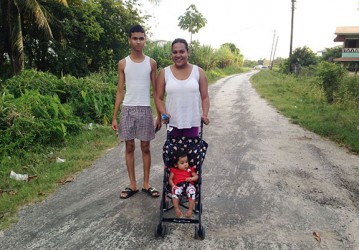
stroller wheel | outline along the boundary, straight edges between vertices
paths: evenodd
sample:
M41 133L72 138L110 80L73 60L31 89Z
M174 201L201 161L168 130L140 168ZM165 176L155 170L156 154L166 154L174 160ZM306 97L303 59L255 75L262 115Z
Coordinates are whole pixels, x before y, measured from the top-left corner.
M199 239L204 240L205 238L205 228L202 226L198 226L200 227L195 226L195 233L194 237L195 239Z
M158 236L164 237L167 233L167 227L166 225L162 225L161 223L157 225L155 229L155 237L160 237Z

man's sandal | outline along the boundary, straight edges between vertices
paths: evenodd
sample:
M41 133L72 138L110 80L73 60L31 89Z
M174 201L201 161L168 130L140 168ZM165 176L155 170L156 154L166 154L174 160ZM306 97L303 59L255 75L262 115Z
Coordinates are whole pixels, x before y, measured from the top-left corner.
M151 197L156 198L160 196L160 195L159 191L154 188L155 187L151 187L147 189L143 188L142 187L142 191L149 195Z
M135 190L135 191L130 188L131 187L127 187L122 191L121 192L120 197L121 199L125 199L129 198L138 192L140 190Z

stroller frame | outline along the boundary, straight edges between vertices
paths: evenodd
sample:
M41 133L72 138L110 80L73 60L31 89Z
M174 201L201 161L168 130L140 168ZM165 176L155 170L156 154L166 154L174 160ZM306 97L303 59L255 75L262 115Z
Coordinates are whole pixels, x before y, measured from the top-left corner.
M205 228L202 224L202 208L201 195L202 173L202 165L208 145L203 139L203 122L201 122L199 137L191 138L178 137L176 138L180 140L198 140L198 143L193 145L199 147L203 146L204 150L201 157L196 156L199 158L204 157L200 161L198 168L196 171L199 177L195 183L196 189L196 203L193 212L198 215L198 219L186 218L181 218L173 217L165 218L163 214L175 208L171 203L172 197L171 189L168 182L170 170L170 165L168 159L165 155L165 150L163 155L165 166L164 165L163 187L160 206L160 215L159 222L155 229L155 237L164 237L168 232L168 226L164 223L175 223L192 224L196 224L194 234L194 238L203 240L205 237ZM187 197L181 197L179 200L179 206L188 209L187 203L188 199ZM174 139L175 137L170 137L168 130L167 132L166 141L164 146L164 150L170 139Z

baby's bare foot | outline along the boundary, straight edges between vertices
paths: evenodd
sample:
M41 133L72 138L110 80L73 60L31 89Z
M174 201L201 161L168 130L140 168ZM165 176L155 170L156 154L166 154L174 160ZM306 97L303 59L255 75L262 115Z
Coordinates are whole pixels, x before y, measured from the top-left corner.
M176 215L178 218L182 218L183 216L182 212L180 210L176 210Z
M188 212L187 210L186 216L187 218L191 218L192 214L192 212L190 209Z

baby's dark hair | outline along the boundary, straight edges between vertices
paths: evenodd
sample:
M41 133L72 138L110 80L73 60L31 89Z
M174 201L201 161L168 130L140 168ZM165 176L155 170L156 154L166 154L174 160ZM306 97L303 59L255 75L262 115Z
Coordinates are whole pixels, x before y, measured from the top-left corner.
M183 150L179 150L173 154L173 157L171 163L171 167L175 167L175 164L177 164L180 158L187 157L188 157L187 152Z

